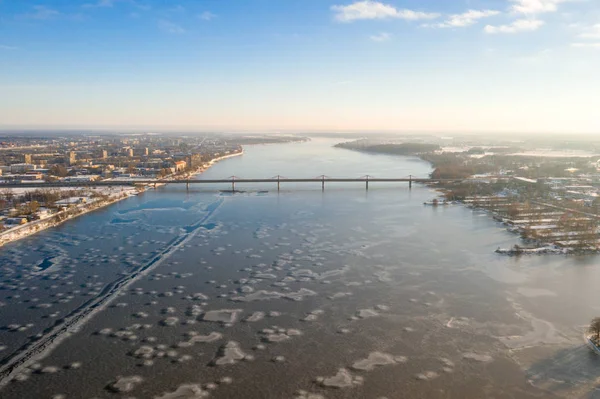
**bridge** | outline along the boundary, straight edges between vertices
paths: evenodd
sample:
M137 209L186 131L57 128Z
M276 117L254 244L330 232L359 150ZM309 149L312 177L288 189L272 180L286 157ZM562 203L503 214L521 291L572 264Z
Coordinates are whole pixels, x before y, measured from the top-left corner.
M379 178L367 175L359 178L344 178L330 177L323 175L311 178L287 178L279 175L271 178L240 178L236 176L232 176L222 179L182 179L178 180L162 179L112 179L97 181L61 181L47 182L43 181L13 182L0 182L0 188L64 188L120 186L126 186L147 185L154 186L168 184L185 184L188 189L190 185L205 184L227 184L231 186L232 191L235 191L236 184L257 183L269 183L276 184L278 192L282 183L320 183L323 191L325 188L325 183L339 183L360 182L364 183L367 190L369 189L369 183L407 183L410 189L413 183L419 183L423 184L434 183L468 181L474 179L446 179L416 178L411 175L406 177L394 178ZM490 178L506 178L506 176L497 177L491 175Z

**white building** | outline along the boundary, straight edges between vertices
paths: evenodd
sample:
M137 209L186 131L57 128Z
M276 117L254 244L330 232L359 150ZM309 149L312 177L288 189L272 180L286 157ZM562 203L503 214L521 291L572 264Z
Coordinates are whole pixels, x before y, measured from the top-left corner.
M35 169L35 165L26 163L22 163L18 164L14 164L10 165L10 172L14 174L18 174L27 172Z
M65 177L62 181L69 182L89 182L94 181L99 179L101 177L98 175L81 175L77 176L73 176Z
M85 197L70 197L65 199L64 199L54 202L58 206L65 206L82 204L87 202L87 198Z

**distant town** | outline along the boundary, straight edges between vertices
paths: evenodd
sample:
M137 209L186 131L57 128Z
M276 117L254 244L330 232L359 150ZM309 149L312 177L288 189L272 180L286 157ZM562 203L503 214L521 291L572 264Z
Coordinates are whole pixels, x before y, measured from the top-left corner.
M152 134L118 134L46 133L42 134L29 133L0 136L0 183L20 183L18 188L0 188L0 245L33 233L67 219L138 193L148 188L148 184L131 187L108 187L104 186L80 188L27 188L26 184L45 182L94 182L124 179L138 179L146 181L150 179L171 180L187 178L193 174L201 172L214 162L227 157L240 155L244 144L265 144L305 140L301 137L285 135L260 136L211 134L179 136Z

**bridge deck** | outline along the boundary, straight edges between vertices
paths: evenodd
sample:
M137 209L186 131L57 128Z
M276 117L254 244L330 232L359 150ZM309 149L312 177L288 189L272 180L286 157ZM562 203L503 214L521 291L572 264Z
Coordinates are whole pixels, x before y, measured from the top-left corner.
M67 187L85 187L108 186L123 186L163 184L225 184L266 183L280 184L289 183L337 183L353 182L368 183L389 182L423 183L452 182L469 180L471 179L442 179L420 178L402 177L404 178L375 178L371 177L355 178L338 178L319 177L315 178L237 178L215 179L192 179L178 180L144 179L122 179L95 181L68 181L46 182L41 181L15 182L0 182L0 188L21 188L25 187L36 188L44 187L48 188ZM490 176L490 178L503 178L501 177Z
M174 180L136 179L130 179L94 181L68 181L46 182L41 181L19 182L4 182L0 183L0 188L15 188L30 187L34 188L45 187L82 187L105 186L122 186L164 184L233 184L256 183L304 183L343 182L359 182L363 183L370 182L405 182L422 183L438 181L424 178L411 179L407 178L372 178L368 179L344 178L295 178L283 179L263 178L251 179L237 178L235 179L196 179Z

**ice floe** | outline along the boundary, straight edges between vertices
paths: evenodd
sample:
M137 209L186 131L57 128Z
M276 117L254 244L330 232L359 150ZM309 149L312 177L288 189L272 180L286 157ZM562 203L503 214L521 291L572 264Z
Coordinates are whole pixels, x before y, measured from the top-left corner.
M362 359L357 361L352 364L351 368L355 370L366 371L370 371L374 369L378 366L394 365L394 364L406 362L406 358L401 356L395 356L390 354L379 352L371 352L366 359Z
M202 320L209 322L216 322L224 324L233 324L238 320L239 316L243 311L242 309L222 309L216 310L208 311L202 315Z
M340 388L347 388L362 384L364 380L362 377L352 375L348 369L342 368L338 370L336 375L329 377L317 377L316 381L323 387Z

